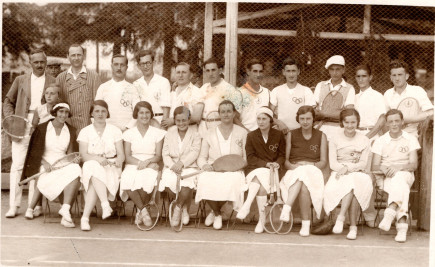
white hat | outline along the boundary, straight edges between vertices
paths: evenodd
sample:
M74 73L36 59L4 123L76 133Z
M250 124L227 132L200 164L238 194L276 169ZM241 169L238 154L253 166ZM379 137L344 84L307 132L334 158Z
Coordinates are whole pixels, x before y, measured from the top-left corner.
M327 69L332 65L340 65L345 66L345 61L343 56L339 55L335 55L331 57L327 60L325 67Z
M263 113L268 115L273 118L273 113L271 109L265 106L258 108L256 113L257 117L259 114L263 114Z

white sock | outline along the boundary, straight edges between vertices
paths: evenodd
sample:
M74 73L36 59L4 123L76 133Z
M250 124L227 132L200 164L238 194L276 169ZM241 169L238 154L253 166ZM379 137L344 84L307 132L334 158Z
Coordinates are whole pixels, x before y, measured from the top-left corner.
M68 204L63 204L61 208L61 209L69 211L71 206Z

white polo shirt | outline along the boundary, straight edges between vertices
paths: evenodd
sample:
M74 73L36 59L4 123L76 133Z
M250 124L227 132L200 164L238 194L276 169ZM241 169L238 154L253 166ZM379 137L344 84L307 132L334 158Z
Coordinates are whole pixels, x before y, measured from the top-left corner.
M29 110L34 110L39 106L41 105L41 101L45 83L45 74L44 74L39 77L35 76L32 71L30 81L31 79L30 87L31 85L31 102L29 108Z
M373 153L381 156L381 164L388 166L392 165L401 164L399 165L409 164L410 152L417 150L421 148L416 137L402 130L402 135L394 140L390 135L389 132L386 133L377 139L374 143L371 150Z
M299 108L304 105L315 106L316 102L313 94L311 89L298 83L295 88L290 89L286 83L276 87L271 91L270 98L270 103L274 106L276 106L276 112L279 120L283 121L290 130L292 130L300 127L299 123L296 120L296 114Z
M386 113L386 106L384 100L384 96L370 87L365 90L366 91L361 91L355 95L355 109L359 112L360 116L360 127L371 127L375 126L378 120L381 115Z
M257 92L253 89L247 84L246 84L239 88L242 95L242 105L240 117L241 117L241 122L248 130L252 131L258 128L256 112L257 112L257 109L263 106L269 106L270 98L270 90L260 85L259 91Z
M355 104L355 90L353 86L345 81L344 79L341 80L343 81L335 86L334 87L331 81L331 79L328 79L330 80L323 82L329 85L329 91L336 91L340 90L341 87L350 87L350 89L346 98L344 102L344 106L353 105ZM316 103L318 103L319 107L321 108L322 103L319 103L320 101L320 97L322 85L322 82L321 82L317 84L314 92L314 96Z
M203 99L203 95L198 87L197 87L191 83L189 83L187 87L181 91L179 86L174 90L176 91L171 92L171 108L169 117L173 117L173 113L175 109L176 108L180 106L184 106L188 108L192 114L193 110L193 106L204 101Z
M397 109L397 108L402 100L408 97L413 97L418 101L421 112L433 109L433 106L424 89L419 86L415 86L407 84L406 88L401 94L397 93L394 87L387 90L384 94L384 100L386 104L387 110L393 109ZM409 123L403 130L407 132L412 134L417 137L418 135L418 123Z
M107 122L116 126L122 130L124 130L132 119L133 110L136 103L140 101L140 97L138 92L136 88L130 83L125 80L118 82L112 79L100 85L97 91L96 95L95 100L104 100L108 104L110 116L107 120Z
M150 103L154 112L155 116L154 118L160 123L163 117L163 111L162 107L171 107L171 95L170 97L171 87L169 81L165 78L159 75L154 73L152 78L149 84L142 77L132 83L137 89L139 93L141 101L146 101Z

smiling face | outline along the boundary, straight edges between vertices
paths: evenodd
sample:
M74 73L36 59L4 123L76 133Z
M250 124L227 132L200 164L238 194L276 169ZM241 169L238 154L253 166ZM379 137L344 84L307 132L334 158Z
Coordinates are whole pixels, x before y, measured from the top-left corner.
M72 67L79 68L83 67L84 55L82 48L80 47L70 47L69 50L68 54L68 58L70 62Z
M127 63L125 58L121 57L117 57L113 59L111 66L112 70L112 74L113 78L117 81L121 81L125 79L127 68Z
M289 83L295 83L297 82L300 71L297 65L286 65L283 70L282 72L286 79L286 82Z
M395 134L401 132L404 122L402 118L401 118L399 114L392 114L394 115L389 115L386 119L386 123L389 129L390 133Z
M209 63L204 66L204 74L206 78L207 81L213 86L217 85L219 82L221 78L220 76L222 71L222 69L218 67L216 63Z
M314 120L313 116L311 112L307 112L307 113L299 115L299 124L300 124L302 129L312 129L313 124Z
M355 78L357 82L360 89L364 90L370 87L370 83L372 79L372 76L368 74L369 73L365 70L361 69L357 71L356 74Z
M189 117L188 116L187 112L182 112L184 113L178 114L174 117L175 124L180 132L184 132L187 131L190 121Z
M264 113L262 113L257 116L257 120L258 128L261 130L269 130L271 125L270 117Z
M392 82L396 88L403 88L406 86L408 78L409 78L409 74L407 73L406 72L404 68L396 68L390 70L390 78Z
M69 109L65 108L62 107L57 110L55 120L60 123L63 124L69 116Z
M152 56L150 55L144 55L146 56L140 57L139 63L138 61L139 68L145 77L148 77L153 75L154 74L153 69L153 63Z
M219 106L219 114L222 123L232 123L235 116L235 112L233 110L233 106L230 104L224 104Z
M93 117L95 121L101 122L105 122L106 119L108 115L108 111L105 107L97 105L95 105L92 113L92 117Z
M138 112L137 115L137 122L138 124L147 125L150 123L151 117L151 111L144 107L140 107Z
M358 126L358 120L356 116L354 115L349 115L351 116L346 116L343 121L344 130L348 135L352 135L355 134L356 130Z
M41 52L42 53L37 53L30 56L30 62L32 69L33 74L38 77L42 76L44 74L47 62L45 55Z
M248 78L247 76L247 78L249 83L254 84L260 84L261 81L263 77L263 65L259 64L255 64L251 66L251 68L246 70Z

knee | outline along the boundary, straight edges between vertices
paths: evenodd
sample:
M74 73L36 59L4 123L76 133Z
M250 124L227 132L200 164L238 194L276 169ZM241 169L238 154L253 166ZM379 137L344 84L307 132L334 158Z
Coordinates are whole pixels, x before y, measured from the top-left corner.
M257 194L259 196L263 196L267 195L267 193L266 189L262 186L261 185Z

